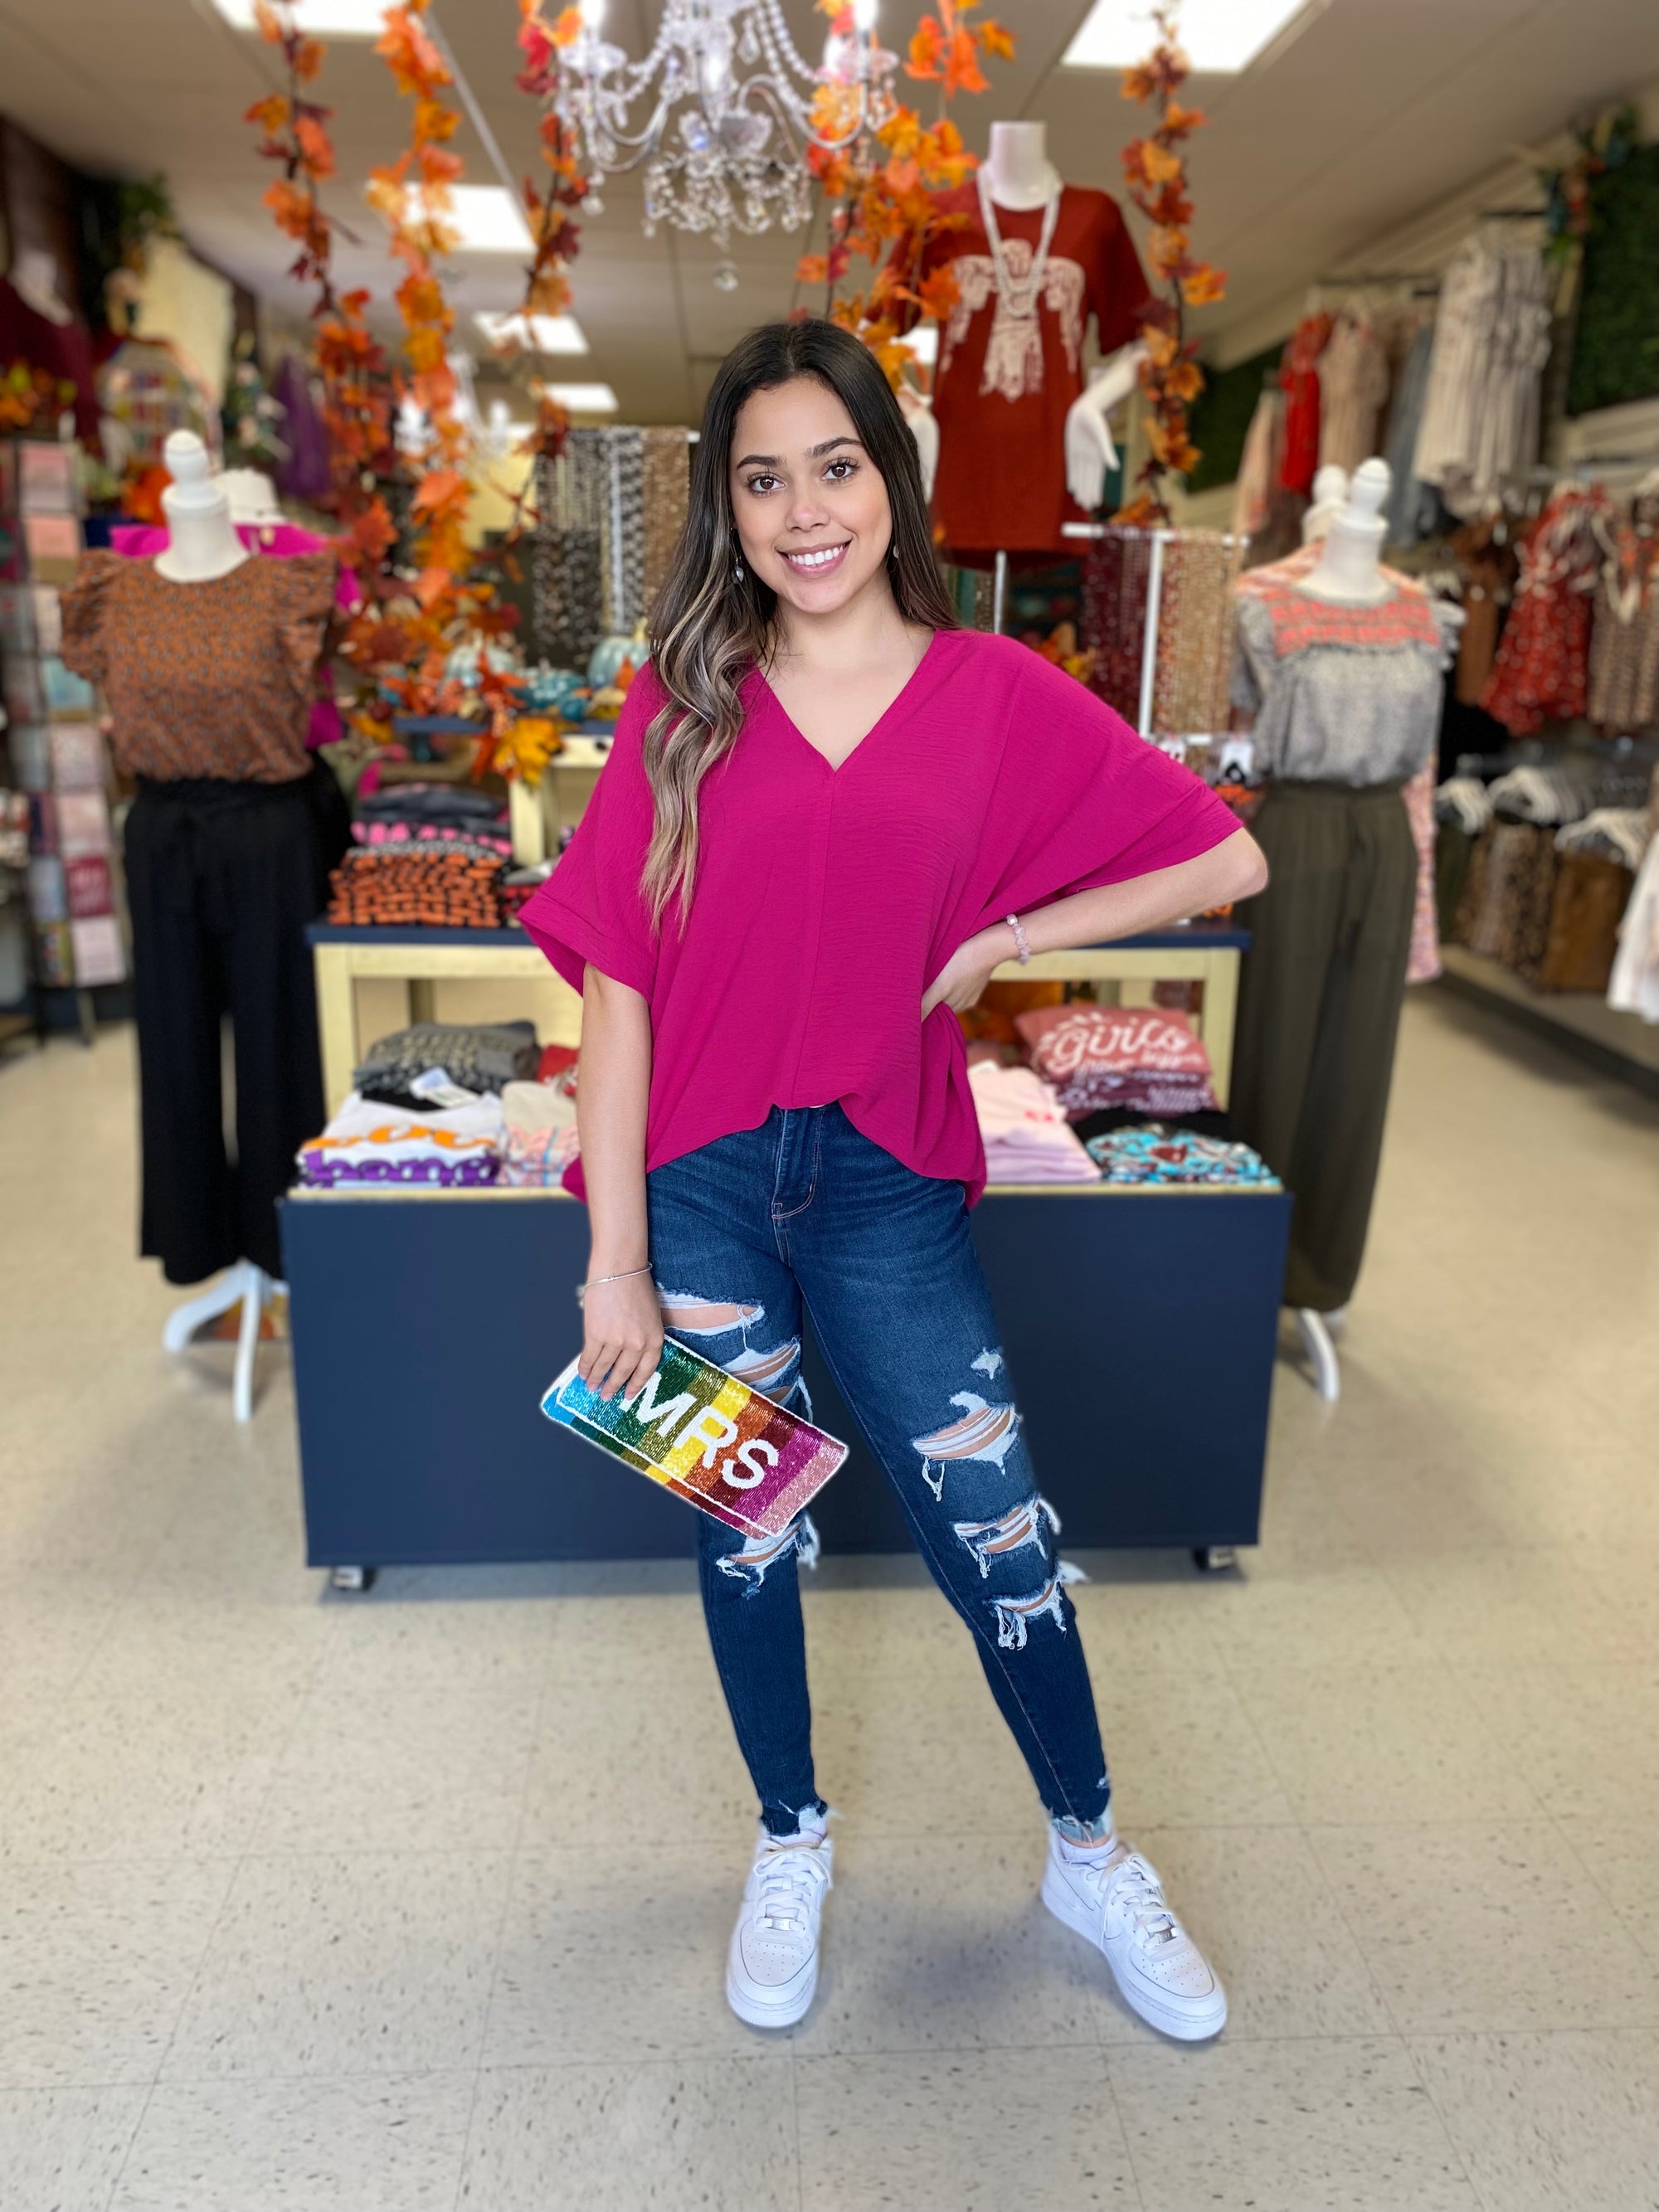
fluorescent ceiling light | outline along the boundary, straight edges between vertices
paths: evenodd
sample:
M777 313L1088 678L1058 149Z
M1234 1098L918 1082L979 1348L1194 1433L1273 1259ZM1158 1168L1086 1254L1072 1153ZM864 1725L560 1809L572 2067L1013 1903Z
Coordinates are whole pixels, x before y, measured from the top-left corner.
M604 382L551 382L539 387L545 395L572 413L615 413L618 411L619 403L612 387Z
M320 37L378 37L382 31L386 0L301 0L291 12L295 28L303 33ZM237 30L250 31L257 28L254 0L213 0L221 15Z
M450 205L439 220L459 235L458 252L524 253L533 250L525 216L515 197L501 186L459 185L450 187ZM406 186L409 220L418 221L421 211L418 186Z
M512 342L544 355L586 355L590 348L578 320L572 315L537 315L527 317L517 313L481 312L474 316L475 325L484 337L495 346Z
M1310 2L1306 0L1182 0L1176 36L1196 73L1237 73L1243 70ZM1097 0L1062 58L1062 67L1121 69L1143 60L1153 47L1157 33L1146 0Z

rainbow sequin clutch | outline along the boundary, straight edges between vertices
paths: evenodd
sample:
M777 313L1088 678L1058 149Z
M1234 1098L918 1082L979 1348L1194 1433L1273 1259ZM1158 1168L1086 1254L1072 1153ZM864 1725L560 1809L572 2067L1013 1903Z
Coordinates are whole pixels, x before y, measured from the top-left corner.
M650 1380L629 1399L603 1399L581 1380L574 1360L550 1386L541 1402L544 1413L705 1512L750 1535L780 1536L843 1463L848 1447L671 1338Z

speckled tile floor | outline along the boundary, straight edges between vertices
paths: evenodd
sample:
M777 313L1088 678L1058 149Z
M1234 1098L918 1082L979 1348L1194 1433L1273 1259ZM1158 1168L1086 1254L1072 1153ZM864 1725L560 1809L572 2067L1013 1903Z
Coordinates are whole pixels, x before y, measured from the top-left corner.
M844 1811L821 2001L793 2037L768 2044L737 2027L721 2002L721 1956L749 1841L746 1797L685 1575L670 1569L391 1573L367 1599L331 1597L302 1566L287 1356L266 1353L257 1422L231 1425L226 1350L163 1357L167 1289L133 1260L130 1039L9 1054L0 1073L0 2205L9 2212L587 2212L1139 2208L1159 2212L1643 2212L1659 2189L1659 1109L1443 995L1409 1004L1372 1252L1346 1340L1344 1402L1324 1408L1289 1361L1279 1372L1265 1540L1237 1577L1199 1581L1183 1559L1107 1557L1079 1596L1126 1827L1149 1848L1232 1987L1232 2025L1212 2049L1162 2044L1109 1994L1103 1966L1036 1907L1041 1825L966 1646L936 1596L906 1576L826 1569L808 1596L824 1784Z

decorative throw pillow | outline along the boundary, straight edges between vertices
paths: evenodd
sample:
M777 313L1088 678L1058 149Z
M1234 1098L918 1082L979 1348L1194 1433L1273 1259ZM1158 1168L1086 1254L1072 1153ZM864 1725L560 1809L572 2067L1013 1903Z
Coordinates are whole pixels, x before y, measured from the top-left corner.
M1109 1108L1127 1108L1154 1115L1184 1114L1215 1109L1208 1056L1184 1014L1164 1009L1121 1009L1078 1004L1020 1015L1016 1024L1030 1048L1032 1067L1055 1089L1063 1109L1071 1119Z

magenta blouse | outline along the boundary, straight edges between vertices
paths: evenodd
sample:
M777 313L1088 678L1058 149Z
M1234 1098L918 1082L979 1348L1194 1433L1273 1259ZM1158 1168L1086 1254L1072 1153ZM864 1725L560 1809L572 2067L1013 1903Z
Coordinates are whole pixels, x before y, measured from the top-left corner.
M1200 780L1133 732L1085 688L1016 641L963 630L937 632L905 690L837 770L797 730L758 672L745 682L744 725L733 748L701 787L699 874L683 932L672 905L655 938L638 886L653 815L641 757L642 732L664 696L648 668L634 683L586 814L550 878L521 912L523 923L561 975L580 991L586 963L640 993L650 1006L653 1053L647 1139L647 1170L765 1120L770 1109L839 1103L858 1130L918 1173L963 1182L971 1204L984 1188L985 1164L958 1021L947 1005L920 1018L922 993L960 945L997 918L1189 860L1234 834L1237 821Z

